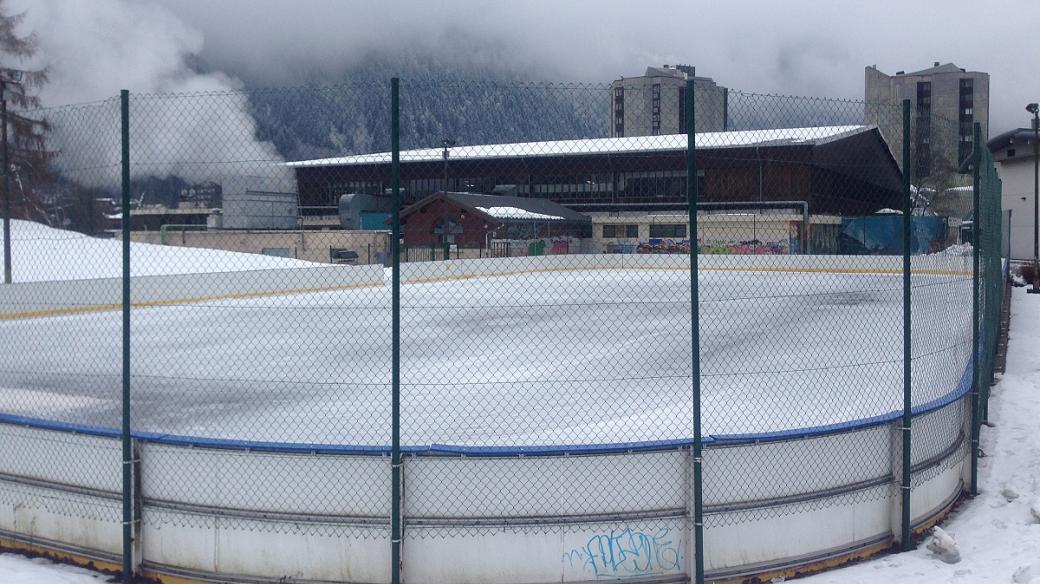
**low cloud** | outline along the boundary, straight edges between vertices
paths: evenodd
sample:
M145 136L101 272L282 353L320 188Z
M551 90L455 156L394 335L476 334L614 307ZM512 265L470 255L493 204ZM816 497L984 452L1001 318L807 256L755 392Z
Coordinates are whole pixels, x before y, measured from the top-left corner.
M204 33L158 3L123 0L11 0L7 9L25 14L22 33L36 33L38 52L26 66L48 68L49 80L38 92L45 107L112 99L122 89L131 90L131 158L135 175L178 176L194 181L221 180L248 172L279 183L288 177L278 163L281 159L271 143L255 140L256 125L248 110L241 80L221 71L199 73L190 63L204 49ZM45 113L52 125L49 147L60 152L55 162L81 183L100 186L112 185L118 175L117 170L92 162L117 163L120 159L118 108L112 103L74 109L58 108ZM205 95L157 98L149 94L201 94Z

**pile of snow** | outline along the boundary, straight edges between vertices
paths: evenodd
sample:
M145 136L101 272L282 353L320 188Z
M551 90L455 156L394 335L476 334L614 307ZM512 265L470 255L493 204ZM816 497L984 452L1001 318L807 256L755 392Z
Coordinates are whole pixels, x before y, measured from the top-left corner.
M940 255L964 257L972 256L974 252L972 244L968 243L964 243L962 244L958 244L952 245L940 251L929 255Z
M58 229L30 221L11 220L12 275L15 282L74 280L120 277L122 273L122 244L120 240L93 238L77 232ZM157 245L133 242L131 246L131 275L140 276L317 267L324 265L289 258L207 249Z
M538 213L514 207L502 206L487 208L477 206L477 209L495 218L502 219L518 219L551 220L563 220L563 217Z
M926 543L926 548L932 553L945 563L952 564L960 562L961 556L956 540L944 530L937 526L933 528L932 533Z
M57 564L42 558L28 558L23 556L11 554L0 554L0 582L7 584L98 584L107 581L107 578L99 573L72 566Z

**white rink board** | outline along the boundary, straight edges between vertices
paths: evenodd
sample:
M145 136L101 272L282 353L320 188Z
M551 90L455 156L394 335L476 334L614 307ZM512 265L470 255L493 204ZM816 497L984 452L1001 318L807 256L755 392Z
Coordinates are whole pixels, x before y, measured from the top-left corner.
M493 408L467 426L431 407L404 415L405 445L445 444L439 455L407 453L404 462L404 576L407 582L583 582L610 579L671 582L691 573L690 450L682 444L657 451L591 453L583 448L644 440L688 440L688 402L673 398L689 390L680 369L675 383L661 382L654 406L606 400L611 417L547 402L537 386L520 404L541 405L495 427L508 408ZM706 562L709 574L737 574L813 561L841 551L888 541L898 532L898 434L892 421L857 430L748 443L713 442L713 436L805 429L891 413L901 405L899 364L871 369L863 379L841 372L784 380L789 387L811 388L810 382L844 389L840 394L773 392L756 373L744 375L764 393L748 396L723 373L728 361L707 341L704 361ZM359 582L389 582L390 465L387 456L259 450L211 442L197 448L149 434L140 443L144 512L141 535L144 566L155 571L217 578L232 575L275 581L281 578ZM881 310L887 323L901 323L899 258L745 257L702 257L702 317L713 323L710 333L732 347L747 322L725 323L729 302L742 295L852 295L855 302L812 307L822 318L784 329L801 342L775 348L771 365L844 356L811 343L826 340L814 332ZM39 485L4 490L4 475L119 493L118 439L0 423L0 433L18 448L0 452L0 531L53 540L102 554L119 553L119 500L97 498L94 507L70 504L72 494ZM663 304L689 295L681 285L688 267L681 256L562 256L451 261L402 266L406 301L450 300L454 291L474 289L484 293L548 291L598 282L638 296L649 282L666 291ZM386 445L388 434L382 408L351 410L367 393L309 403L304 393L275 410L242 410L235 425L191 411L191 420L150 420L142 410L143 430L207 438L302 441L318 444ZM913 489L911 510L915 521L929 519L961 491L966 460L956 447L966 425L963 399L915 420L915 431L934 438L913 443L914 464L944 463ZM935 359L936 341L964 331L944 328L954 308L925 305L915 326L915 387L922 387L919 406L953 392L962 376L966 355ZM80 419L89 412L103 412L90 421L107 424L104 409L113 396L57 385L38 390L11 384L13 377L0 386L17 414ZM318 307L354 300L379 301L387 291L384 282L352 290L224 302L232 314L245 314L250 306L284 308L302 300ZM966 258L917 259L918 302L938 288L961 289ZM5 333L55 335L107 326L99 314L7 323ZM144 344L150 342L149 319L205 334L205 318L194 319L188 306L139 310L134 318ZM493 353L448 351L404 364L436 373L439 360L493 363ZM874 330L838 330L831 342L862 343L861 351L876 351L893 340ZM738 353L761 345L779 316L797 306L772 297L778 310L758 313L758 337L736 347ZM427 397L489 405L482 371L463 369L476 391ZM319 413L316 402L329 408L329 419L317 418L311 435L288 435L284 430L306 412ZM570 454L526 457L504 453L514 447L538 447L573 444ZM554 384L545 391L587 391L598 383L593 377L570 386ZM778 415L768 424L745 408L752 402ZM628 366L646 355L620 359L607 351L601 363ZM174 363L142 358L135 374ZM261 398L231 392L229 407ZM564 362L585 353L561 349L552 356ZM64 501L63 505L20 504L17 499ZM406 397L421 372L403 378ZM587 316L572 323L575 331L593 321ZM146 398L150 389L143 374L138 390ZM315 378L341 372L334 368L314 373ZM680 360L688 347L664 355ZM343 335L327 317L318 321ZM375 385L371 395L382 395L387 386ZM451 447L473 448L465 457ZM213 374L200 368L179 373ZM550 322L568 324L557 313Z

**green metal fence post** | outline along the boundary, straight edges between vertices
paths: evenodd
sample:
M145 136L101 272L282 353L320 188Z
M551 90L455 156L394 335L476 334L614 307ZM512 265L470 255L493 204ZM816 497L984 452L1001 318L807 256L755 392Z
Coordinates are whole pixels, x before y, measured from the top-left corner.
M978 137L978 125L976 131L973 158L973 218L972 225L973 271L972 285L973 293L972 320L972 370L971 421L972 443L970 479L970 493L973 497L978 494L978 458L980 443L980 381L981 377L980 332L980 296L981 292L980 271L980 178L981 155Z
M697 226L697 212L696 207L699 196L697 179L694 83L692 73L686 82L684 98L685 116L687 123L687 147L686 170L687 178L686 185L690 231L689 235L690 247L690 278L692 371L691 369L693 421L693 526L695 572L693 584L704 584L702 465L700 370L699 302Z
M129 92L123 89L120 94L121 110L121 183L122 189L121 203L122 253L122 382L121 411L122 425L121 429L122 449L122 581L128 583L133 580L133 455L130 428L130 305L131 301L130 290L130 192L129 131Z
M399 132L399 79L394 77L391 81L391 138L392 158L391 162L392 226L391 252L392 256L392 376L391 396L392 434L391 438L392 474L391 549L391 576L393 584L399 584L401 580L401 542L402 536L401 513L401 462L400 427L400 235L401 228L400 217L399 161L400 155Z
M996 343L997 328L993 326L998 320L998 313L993 312L999 301L993 276L993 257L992 234L995 226L991 224L994 217L992 212L993 202L999 200L999 196L993 197L991 185L993 181L991 175L993 169L988 164L983 168L984 157L980 149L977 161L978 170L976 175L980 178L979 191L979 214L972 225L977 228L977 246L980 259L980 269L979 276L983 303L980 307L980 327L985 324L985 328L980 328L980 342L983 340L980 373L978 378L980 399L980 426L988 423L988 406L993 369L993 360ZM980 124L975 122L973 130L973 144L983 144ZM986 186L986 202L982 200L982 186Z
M3 190L3 242L4 284L12 284L12 250L11 225L10 182L9 178L10 168L8 156L7 102L3 83L0 79L0 149L2 149L2 166L3 178L2 182Z
M903 255L902 271L903 275L903 409L901 435L902 451L901 518L901 549L908 552L911 548L911 477L912 391L911 371L912 363L911 294L911 225L912 217L910 171L911 164L910 137L911 111L909 98L902 101L903 146L902 159L903 219L902 223Z

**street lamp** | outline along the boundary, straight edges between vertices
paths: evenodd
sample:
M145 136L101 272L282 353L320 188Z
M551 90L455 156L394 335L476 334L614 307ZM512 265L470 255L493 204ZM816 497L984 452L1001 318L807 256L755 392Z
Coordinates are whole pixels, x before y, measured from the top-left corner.
M1034 251L1033 274L1033 287L1027 291L1034 294L1040 293L1040 104L1031 103L1026 106L1027 112L1033 114L1032 126L1034 133L1033 145L1034 163Z
M449 149L456 145L456 141L448 138L442 139L443 153L443 188L444 192L449 192L448 183L448 167Z
M9 189L9 180L8 135L6 88L7 83L20 84L22 75L20 70L0 70L0 128L0 140L2 144L0 156L0 162L3 166L3 215L4 283L9 285L12 281L11 240L11 228L10 223L11 211Z

